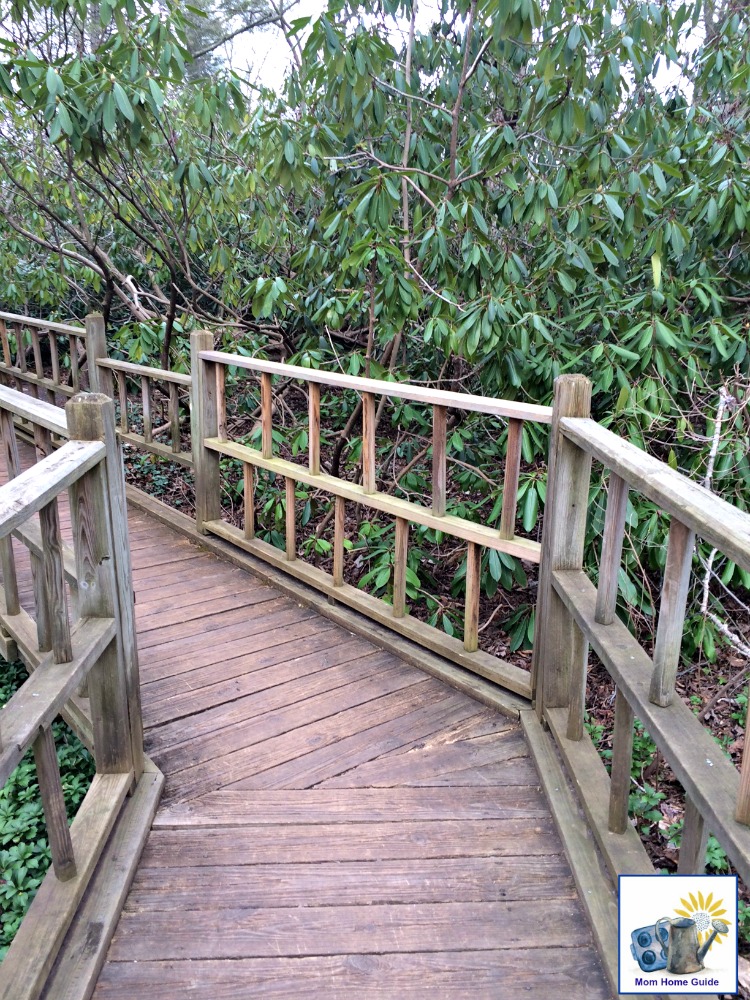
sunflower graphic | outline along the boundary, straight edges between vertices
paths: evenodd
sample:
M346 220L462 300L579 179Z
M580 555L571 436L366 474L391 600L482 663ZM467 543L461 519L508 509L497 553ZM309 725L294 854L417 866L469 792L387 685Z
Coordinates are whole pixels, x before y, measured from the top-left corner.
M727 912L723 899L714 899L714 893L709 893L705 898L699 890L696 894L688 893L688 899L682 897L680 901L684 909L675 908L675 914L694 920L698 933L699 947L711 936L713 928L713 921L720 918L721 923L729 927L732 923L726 919ZM720 933L714 939L711 946L722 943L724 934Z

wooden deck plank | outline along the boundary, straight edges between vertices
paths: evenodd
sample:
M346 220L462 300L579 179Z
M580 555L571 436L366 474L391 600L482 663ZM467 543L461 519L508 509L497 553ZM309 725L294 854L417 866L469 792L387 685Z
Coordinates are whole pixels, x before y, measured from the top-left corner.
M163 759L166 768L171 755L181 756L181 747L189 742L191 758L195 760L217 756L212 746L220 731L222 740L236 735L237 729L247 731L249 722L253 729L262 729L265 738L268 724L273 722L274 715L282 728L287 712L299 704L299 677L305 675L298 675L284 683L275 682L277 677L269 678L268 687L211 707L190 718L189 727L182 721L150 730L149 745L151 751L164 751ZM323 668L319 656L307 658L315 670L306 675L304 707L311 713L328 710L333 696L338 701L339 689L351 685L354 695L361 682L379 674L389 666L386 654L367 651L366 655L350 655L349 646L339 647L341 662ZM273 669L263 673L278 674Z
M213 745L222 747L222 756L203 760L194 765L190 760L189 750L171 762L167 797L194 797L241 780L290 761L297 765L300 759L308 756L312 747L335 745L337 755L344 737L364 732L369 722L404 714L408 706L414 708L430 696L426 681L415 683L412 677L394 675L385 671L374 679L342 689L348 696L347 708L337 714L332 699L323 699L328 702L321 710L328 714L310 723L306 719L304 706L297 706L297 719L290 717L290 713L283 713L283 717L271 722L269 733L275 733L274 726L281 731L264 739L260 731L246 745L237 747L235 738L215 741ZM437 700L447 697L441 691L431 695Z
M576 900L567 899L498 902L309 907L228 910L139 913L123 913L109 952L109 962L196 959L378 954L382 952L442 952L452 950L497 950L527 945L530 934L543 939L548 947L566 948L571 944L571 928L585 920Z
M575 897L574 884L565 859L559 854L528 857L482 858L394 859L371 861L205 866L201 868L142 867L137 874L126 907L130 912L194 909L351 905L465 901L493 901Z
M150 1000L173 1000L180 996L196 1000L245 1000L249 997L342 1000L398 1000L437 1000L517 1000L521 996L551 995L558 1000L605 1000L609 995L600 980L595 957L584 949L542 947L534 950L531 962L528 947L503 950L318 957L307 958L129 963L112 963L105 968L93 1000L131 1000L135 996L148 996Z
M258 790L248 791L224 789L185 803L177 803L162 809L154 824L154 829L168 829L262 825L357 823L380 821L425 820L473 820L546 817L548 808L539 786L511 786L495 789L490 796L484 788L468 787L457 789L407 788L308 789Z
M137 510L130 511L130 525L146 739L165 768L168 792L157 815L93 1000L201 998L243 1000L250 996L440 1000L511 997L551 990L556 1000L605 1000L609 994L575 890L575 885L519 726L295 601ZM28 553L15 541L22 601L33 608ZM61 525L69 538L69 512L61 503Z
M241 648L231 648L221 657L211 652L205 656L197 654L191 657L179 674L145 681L143 689L148 695L144 708L144 720L147 725L159 725L233 699L233 688L242 695L243 687L250 691L263 688L263 679L253 679L253 674L273 665L286 669L277 675L283 680L294 673L298 661L304 661L308 655L319 659L323 666L336 661L335 649L343 642L352 641L348 634L339 635L327 621L304 619L285 627L281 635L274 632L260 634L244 641ZM300 668L300 676L305 677L304 662ZM357 646L357 652L360 656L364 650Z
M236 783L237 788L255 788L310 787L338 775L348 773L362 763L369 761L401 746L416 735L420 738L430 737L443 726L449 726L466 716L466 706L462 699L452 697L449 692L435 692L433 704L427 704L421 698L404 705L401 711L391 713L382 721L373 716L370 728L360 727L357 731L336 741L330 741L304 755L299 756ZM528 777L521 783L529 783Z

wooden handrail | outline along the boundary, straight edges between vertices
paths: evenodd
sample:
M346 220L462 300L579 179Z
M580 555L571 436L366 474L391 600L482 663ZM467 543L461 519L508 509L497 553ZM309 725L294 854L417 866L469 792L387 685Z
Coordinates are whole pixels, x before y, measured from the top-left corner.
M750 572L750 516L659 460L590 419L563 418L561 425L565 437L592 456L665 511L674 516L698 535L724 553L746 570Z
M151 366L107 358L98 358L96 363L99 367L121 372L139 377L146 377L156 380L172 383L186 387L190 387L192 383L192 375L156 368Z
M409 383L372 379L299 366L250 358L240 355L210 350L204 350L199 353L202 360L270 375L274 375L382 396L400 398L433 406L441 406L545 424L552 423L552 408L540 405L493 398L417 386Z
M12 313L0 312L0 320L7 322L24 326L37 328L42 332L47 332L49 331L66 335L82 337L85 335L85 328L61 323L54 321L50 321Z
M543 548L537 651L543 679L540 710L548 719L565 761L584 760L572 747L588 740L583 725L586 656L589 643L617 686L611 781L573 774L599 843L611 870L617 871L618 836L627 840L634 719L641 720L687 794L679 873L702 872L705 862L705 845L709 831L716 836L742 877L750 879L750 751L746 748L740 774L675 691L695 537L704 539L746 570L750 570L750 516L582 414L562 415L553 428L555 447L548 486L550 545ZM671 517L653 657L649 655L616 616L617 580L621 560L629 489L643 494ZM580 555L589 485L588 463L594 458L611 472L597 587L587 578ZM563 671L555 645L576 651ZM608 787L608 809L591 797ZM550 628L551 607L558 623Z
M215 533L271 563L278 561L276 551L256 538L253 469L262 469L284 478L286 501L286 541L283 562L285 571L371 617L388 622L388 627L437 651L472 671L493 679L517 693L530 695L530 678L523 671L478 649L481 549L487 548L531 562L539 562L541 548L538 542L515 535L523 422L551 423L552 408L427 388L399 382L370 379L250 358L213 350L213 336L201 331L191 336L194 388L192 436L196 470L196 518L199 531ZM449 407L503 418L509 425L509 454L504 477L503 511L499 530L446 512L446 415ZM467 542L467 573L464 640L460 641L408 616L406 589L410 524L420 525ZM432 407L433 423L432 457L433 475L432 505L428 507L378 491L376 468L376 404L378 395L403 399ZM345 502L363 505L394 518L393 597L390 605L344 584ZM320 471L320 401L322 388L354 390L362 396L361 484ZM297 556L297 529L294 506L297 483L327 492L334 500L333 574L306 565ZM273 376L304 381L308 388L308 457L305 465L273 455ZM229 367L259 374L261 386L261 449L255 449L227 438L226 377ZM236 529L220 517L220 455L241 461L245 472L245 529Z
M49 404L0 385L0 423L9 479L0 489L0 553L3 577L0 593L0 651L8 659L22 658L31 676L0 711L0 784L6 782L28 748L33 748L53 867L28 911L0 968L0 1000L37 1000L108 837L120 818L124 797L143 772L142 730L132 602L133 596L124 510L124 478L115 434L113 402L103 395L83 394L69 401L65 415ZM93 752L98 772L73 824L69 828L51 725L58 713L72 718L68 702L82 684L87 684L91 730L82 734ZM33 612L20 605L11 533L29 548L34 588ZM31 422L40 460L22 472L13 416ZM73 536L72 552L63 542L56 500L68 490ZM76 596L75 621L70 628L66 582ZM52 451L51 431L72 437ZM39 526L26 523L38 512Z

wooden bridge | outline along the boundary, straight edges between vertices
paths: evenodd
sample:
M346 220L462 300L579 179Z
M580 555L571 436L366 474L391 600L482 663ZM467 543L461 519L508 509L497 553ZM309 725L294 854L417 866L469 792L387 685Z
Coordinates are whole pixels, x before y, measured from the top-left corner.
M5 781L28 747L33 745L54 863L0 968L2 1000L155 997L508 997L551 990L557 998L607 997L617 990L616 874L653 871L627 814L634 715L641 718L687 791L681 872L701 871L709 829L719 839L746 881L750 867L750 790L692 713L673 695L694 531L750 570L750 518L588 420L589 384L576 376L559 380L553 409L298 369L214 352L209 334L193 335L192 377L109 359L98 317L81 329L8 316L0 327L3 355L0 412L5 486L0 489L0 642L6 658L22 657L31 677L0 715L0 780ZM446 412L456 405L489 413L509 426L501 530L497 531L446 514ZM647 655L614 615L627 489L641 490L673 517L654 655ZM482 546L541 563L533 676L477 650L479 558ZM468 556L465 641L451 640L408 616L405 570L410 523L433 525L466 541ZM405 398L433 408L433 502L430 509L377 491L374 414L382 395ZM396 518L393 605L387 605L344 583L344 503L369 505ZM362 393L363 469L361 486L324 474L319 465L320 386ZM124 486L118 438L191 466L196 474L197 521ZM551 424L550 479L542 544L516 535L516 503L523 422ZM334 572L329 576L297 557L294 486L301 481L335 496ZM60 711L94 752L98 775L69 830L49 724ZM310 447L307 466L273 457L273 376L301 379L308 387ZM611 780L582 727L589 642L618 685ZM227 440L226 367L261 375L262 448ZM581 570L591 457L613 470L597 588ZM255 538L253 468L284 476L288 500L285 552ZM222 454L245 463L245 527L225 523L219 503ZM151 405L154 382L167 386L168 423L156 428ZM192 445L182 451L181 410L189 401ZM141 426L131 427L128 390L139 389Z

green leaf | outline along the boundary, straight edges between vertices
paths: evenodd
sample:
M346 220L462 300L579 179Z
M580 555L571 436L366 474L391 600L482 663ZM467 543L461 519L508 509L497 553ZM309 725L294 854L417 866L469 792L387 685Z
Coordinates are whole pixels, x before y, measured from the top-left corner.
M148 82L150 94L155 105L158 110L161 110L164 102L164 95L159 85L153 78L149 78Z
M651 262L654 288L658 290L660 288L662 276L662 263L660 254L654 253L651 257Z
M134 112L130 100L122 87L117 81L113 85L113 94L116 105L118 109L121 113L128 121L133 122L135 118Z

